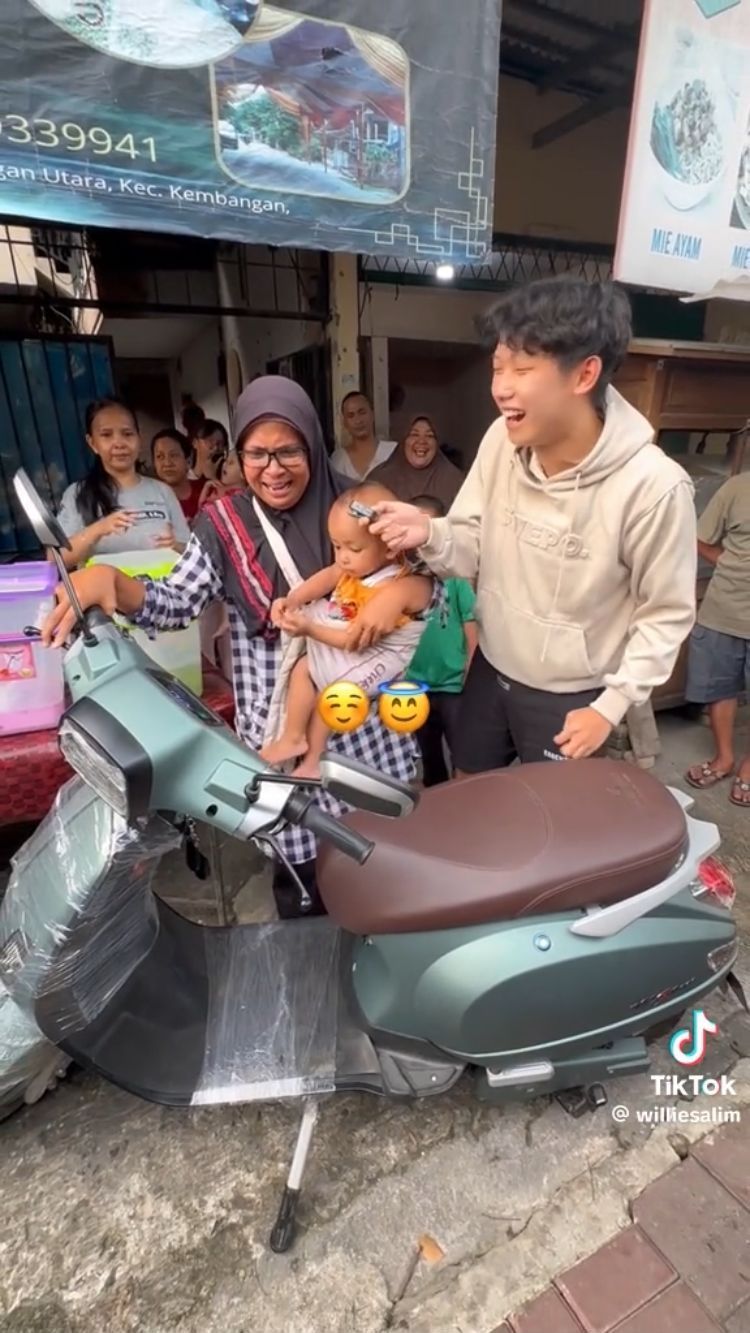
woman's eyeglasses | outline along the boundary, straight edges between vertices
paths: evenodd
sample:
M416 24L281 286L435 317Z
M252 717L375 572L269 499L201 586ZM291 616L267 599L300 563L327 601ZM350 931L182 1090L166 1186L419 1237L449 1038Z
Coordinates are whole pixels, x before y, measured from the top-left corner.
M242 451L241 457L245 463L254 468L265 469L274 460L284 467L292 467L300 463L306 456L306 450L302 445L283 446L276 450L248 449Z

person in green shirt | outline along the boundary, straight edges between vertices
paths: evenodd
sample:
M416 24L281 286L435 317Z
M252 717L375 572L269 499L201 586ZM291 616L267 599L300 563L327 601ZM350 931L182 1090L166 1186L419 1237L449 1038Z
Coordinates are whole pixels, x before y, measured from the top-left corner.
M423 683L429 688L430 714L425 725L417 734L422 757L424 787L430 787L449 780L450 776L446 762L445 746L452 756L459 719L463 686L478 640L475 618L475 594L468 580L453 577L445 582L446 606L444 612L429 621L405 677ZM423 496L411 502L431 517L443 517L446 512L442 502L432 497Z

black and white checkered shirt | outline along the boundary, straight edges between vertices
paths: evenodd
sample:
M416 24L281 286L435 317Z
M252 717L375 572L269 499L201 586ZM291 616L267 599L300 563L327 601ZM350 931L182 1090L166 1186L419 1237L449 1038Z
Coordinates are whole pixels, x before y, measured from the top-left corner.
M235 701L235 728L238 735L255 751L262 745L272 695L281 660L281 648L278 636L268 639L260 635L250 636L235 606L228 602ZM194 534L183 555L168 578L156 582L144 579L146 594L143 607L134 620L141 628L155 630L175 630L187 627L211 601L224 596L221 573ZM402 736L385 729L374 708L367 723L353 734L331 736L329 747L405 782L412 781L416 774L418 748L414 736ZM315 841L311 834L296 827L290 827L277 838L286 857L295 865L315 857ZM322 791L316 798L322 807L335 815L341 815L348 808ZM425 615L441 610L444 599L442 584L436 583L432 601Z

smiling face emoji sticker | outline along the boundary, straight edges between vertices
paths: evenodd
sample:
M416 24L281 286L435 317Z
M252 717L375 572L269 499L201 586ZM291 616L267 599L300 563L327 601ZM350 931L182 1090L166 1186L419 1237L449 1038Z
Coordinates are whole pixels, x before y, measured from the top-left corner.
M380 687L379 711L380 719L387 728L398 733L411 733L420 729L426 723L430 710L429 701L425 686L414 682L401 681Z
M363 725L369 714L369 699L363 690L357 685L349 682L339 681L328 687L321 695L318 702L318 711L327 728L338 733L351 733Z

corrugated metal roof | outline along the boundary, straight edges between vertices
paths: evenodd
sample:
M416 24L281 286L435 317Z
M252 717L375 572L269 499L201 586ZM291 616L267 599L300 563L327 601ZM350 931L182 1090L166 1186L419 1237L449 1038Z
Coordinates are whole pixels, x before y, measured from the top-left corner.
M599 28L613 29L621 25L627 25L639 20L643 7L642 0L546 0L548 7L562 15L582 24L589 23ZM515 0L520 9L525 7L525 0ZM513 0L506 0L509 7Z
M620 86L627 90L632 81L637 56L638 34L644 0L554 0L504 0L501 63L508 73L589 96L610 92Z

